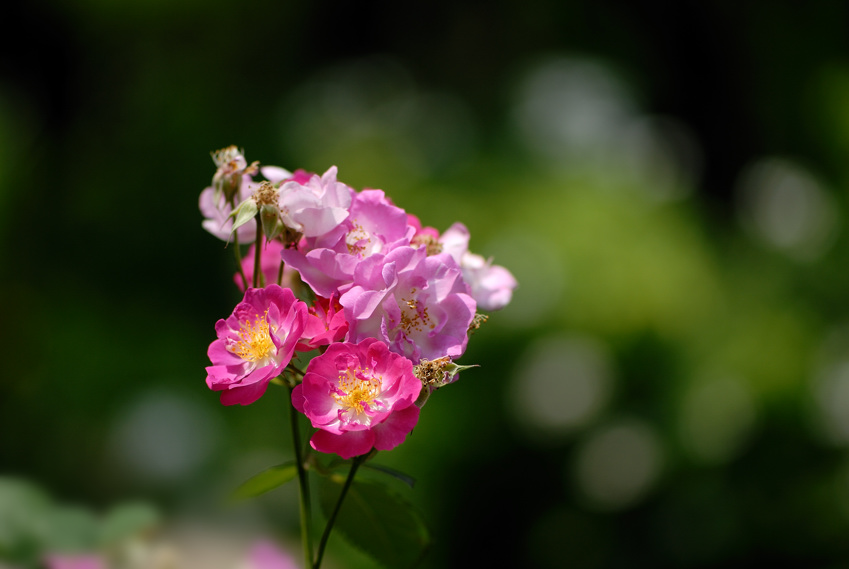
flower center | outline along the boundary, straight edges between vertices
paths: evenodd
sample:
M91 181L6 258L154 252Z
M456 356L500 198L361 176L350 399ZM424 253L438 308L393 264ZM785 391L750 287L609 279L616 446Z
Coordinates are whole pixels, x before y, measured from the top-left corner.
M249 319L241 324L241 329L238 334L240 340L236 342L232 351L237 355L243 359L251 362L255 362L265 358L273 351L275 347L270 334L269 327L265 313L262 317L257 314L256 319L252 323Z
M349 368L338 375L338 386L340 393L334 393L333 396L340 405L348 410L352 410L359 414L367 410L381 392L382 382L381 378L373 376L368 369L357 368L353 370Z
M271 183L264 181L254 193L253 196L258 206L268 205L273 206L278 206L278 199L279 191Z
M441 253L443 249L443 245L439 243L437 239L431 235L425 234L418 234L413 237L411 244L414 246L419 247L424 246L426 249L428 257L430 256Z
M399 326L407 336L415 332L422 332L425 326L432 329L436 326L431 320L426 306L420 308L418 300L414 298L410 299L401 298L399 305L401 309L400 321ZM411 296L416 294L415 288L410 291Z
M362 226L355 222L353 222L353 227L346 236L346 243L349 254L356 255L363 255L366 249L371 242L371 238L368 232L366 232Z

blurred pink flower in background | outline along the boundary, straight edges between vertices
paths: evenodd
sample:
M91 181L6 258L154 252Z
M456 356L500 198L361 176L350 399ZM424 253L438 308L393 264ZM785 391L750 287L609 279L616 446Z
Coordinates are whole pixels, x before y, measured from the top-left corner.
M288 553L271 541L263 540L253 544L248 554L247 563L244 569L296 569L299 567Z
M83 553L81 554L63 554L59 555L53 554L46 556L45 563L47 569L108 569L104 561L100 556L89 553Z

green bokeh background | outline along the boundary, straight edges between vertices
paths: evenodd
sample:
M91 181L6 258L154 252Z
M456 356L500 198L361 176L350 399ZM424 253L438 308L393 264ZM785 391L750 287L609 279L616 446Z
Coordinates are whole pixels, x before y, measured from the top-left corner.
M221 505L226 494L249 476L291 456L284 390L272 390L254 406L223 408L202 381L214 325L237 301L231 252L201 229L196 199L214 172L208 152L235 143L252 161L320 172L337 164L340 179L356 188L383 188L398 205L440 230L460 220L472 231L471 249L510 268L521 283L512 303L473 336L462 362L481 364L432 398L408 442L379 459L419 480L407 496L421 511L436 537L425 567L849 567L849 289L847 219L849 128L849 9L843 3L733 2L440 2L424 4L180 0L39 0L12 8L6 21L23 35L5 34L0 72L0 293L5 301L0 329L0 473L31 480L61 500L99 510L128 499L146 499L164 512L163 540L174 527L198 527L200 532L272 536L298 554L296 495L287 487L239 507ZM329 561L337 567L369 567L367 559L334 538Z

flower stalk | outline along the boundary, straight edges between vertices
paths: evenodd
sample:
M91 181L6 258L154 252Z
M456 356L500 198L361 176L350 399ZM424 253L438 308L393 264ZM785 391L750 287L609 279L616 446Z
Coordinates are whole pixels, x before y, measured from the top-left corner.
M254 260L253 283L254 288L258 287L259 283L261 251L263 234L263 230L259 212L256 216L256 230L255 251Z
M244 289L248 289L248 280L245 274L244 270L242 266L242 258L241 254L239 241L237 232L233 234L234 253L237 269L238 267L238 275L241 279Z
M308 474L306 470L299 425L299 416L295 408L290 403L290 418L296 464L298 476L299 488L300 519L302 543L304 553L305 567L310 567L312 562L312 553L313 549L312 540L311 506ZM292 388L290 388L290 402Z
M365 454L356 457L352 460L352 464L338 499L330 516L320 540L315 563L312 569L320 569L320 567L326 545L342 504L354 479L359 466L368 458L369 454Z

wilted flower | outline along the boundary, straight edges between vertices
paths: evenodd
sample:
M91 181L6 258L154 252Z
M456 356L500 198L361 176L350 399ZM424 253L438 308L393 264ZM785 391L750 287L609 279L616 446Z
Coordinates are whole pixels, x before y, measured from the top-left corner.
M216 197L223 195L226 201L232 202L234 197L238 192L245 176L250 177L257 173L258 161L248 165L242 150L233 145L212 153L213 160L217 168L212 181L212 186L215 191Z
M422 386L420 380L414 376L411 361L390 351L385 344L373 338L368 338L359 343L332 343L325 353L310 361L302 383L294 388L292 402L296 409L306 415L318 430L311 438L310 444L317 451L337 454L346 459L367 453L372 449L389 450L400 444L417 423L420 409L414 405Z

